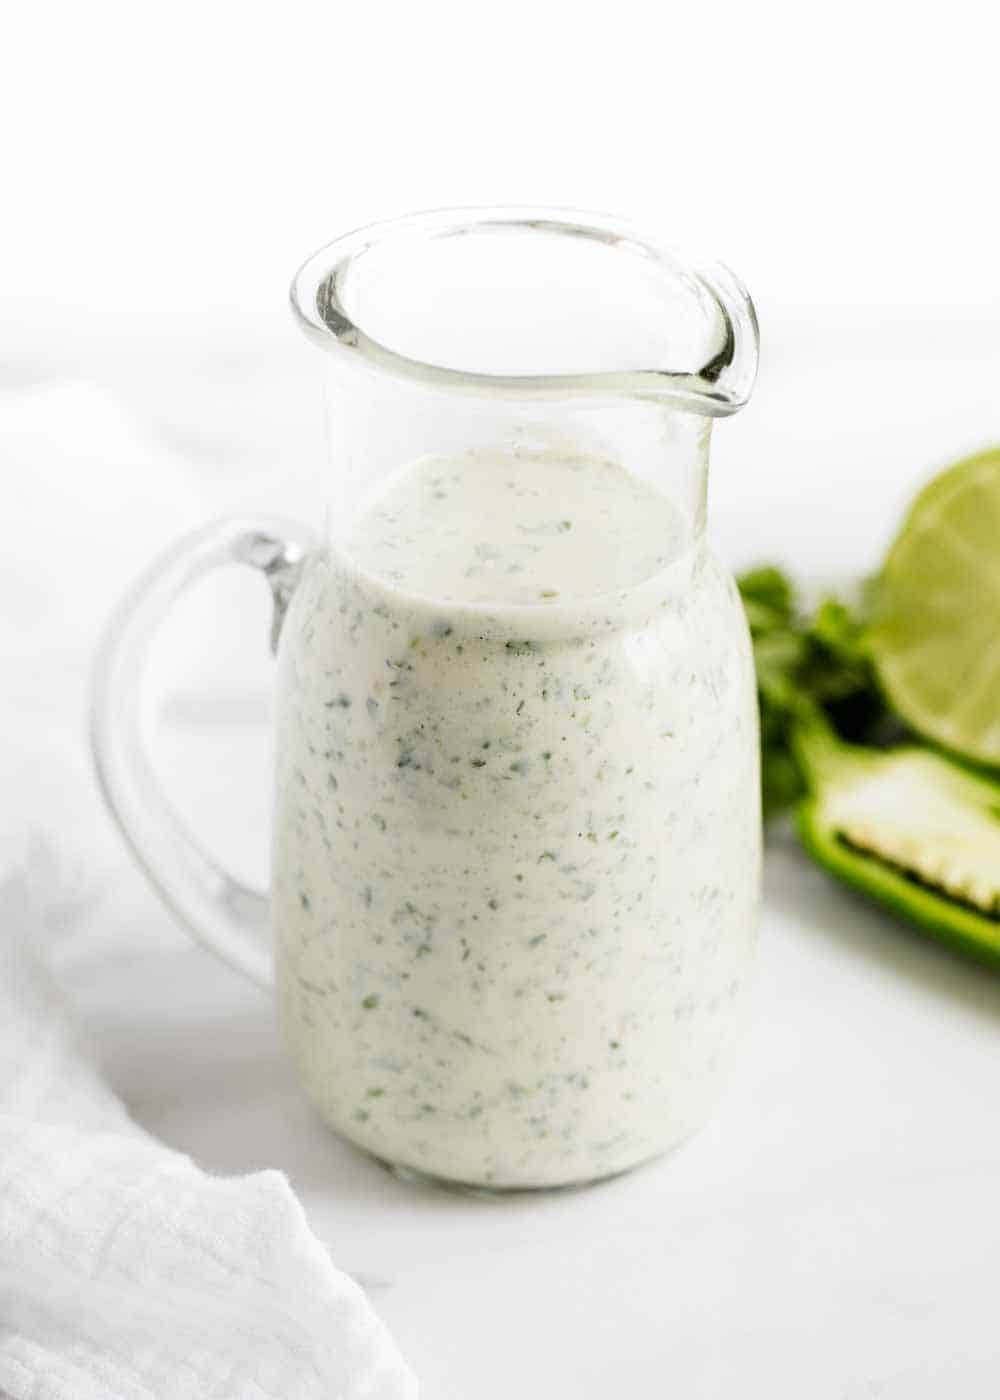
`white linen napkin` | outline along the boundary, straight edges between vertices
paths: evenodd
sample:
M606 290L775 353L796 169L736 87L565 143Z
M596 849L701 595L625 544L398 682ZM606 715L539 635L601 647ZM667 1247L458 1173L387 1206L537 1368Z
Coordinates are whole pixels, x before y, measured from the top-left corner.
M70 383L0 400L0 469L13 488L0 568L0 621L7 664L0 708L0 756L5 795L0 811L0 1391L17 1400L312 1400L402 1400L416 1395L416 1383L360 1288L334 1267L283 1176L274 1170L234 1179L213 1178L145 1133L103 1083L40 951L60 960L73 942L138 911L118 898L123 856L99 815L83 739L87 671L96 635L121 587L179 529L199 518L197 493L168 455L147 440L112 397L91 386Z

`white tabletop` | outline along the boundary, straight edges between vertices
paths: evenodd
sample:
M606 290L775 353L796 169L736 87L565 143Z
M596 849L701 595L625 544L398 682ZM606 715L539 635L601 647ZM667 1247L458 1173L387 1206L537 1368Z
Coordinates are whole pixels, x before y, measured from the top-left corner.
M212 1170L232 1174L266 1166L285 1169L336 1261L363 1282L421 1380L426 1400L618 1400L744 1400L748 1396L809 1396L811 1400L993 1399L1000 1386L996 1294L1000 1268L1000 1093L1000 978L957 960L831 883L779 832L768 849L754 1024L726 1099L709 1127L669 1159L599 1188L488 1201L405 1185L329 1133L302 1099L282 1054L265 999L173 928L137 875L122 882L123 923L112 948L78 949L67 974L114 1083L144 1126ZM826 342L821 359L804 334L775 349L754 407L716 433L714 514L721 548L735 564L770 555L822 576L871 566L915 484L951 456L1000 435L997 362L961 327L898 339L898 353L858 356L856 336ZM267 503L302 510L316 450L313 380L292 356L273 370L227 360L225 392L186 401L184 355L178 352L175 391L163 374L154 389L136 366L116 368L115 387L202 471L213 506ZM176 803L240 873L263 872L267 850L266 626L260 593L233 581L219 585L218 607L232 609L242 700L229 683L216 701L187 674L166 710L158 750Z

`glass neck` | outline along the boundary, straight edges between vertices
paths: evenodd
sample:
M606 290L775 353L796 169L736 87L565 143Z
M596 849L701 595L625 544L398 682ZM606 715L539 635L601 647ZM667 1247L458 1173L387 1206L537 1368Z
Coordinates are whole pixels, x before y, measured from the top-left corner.
M546 459L575 463L598 462L611 464L666 499L685 523L693 540L704 530L711 419L655 400L581 393L524 398L439 388L384 372L344 356L330 356L325 367L331 454L323 483L331 543L347 536L362 512L384 491L387 480L416 462L432 458L460 467L461 462L489 456L499 463Z

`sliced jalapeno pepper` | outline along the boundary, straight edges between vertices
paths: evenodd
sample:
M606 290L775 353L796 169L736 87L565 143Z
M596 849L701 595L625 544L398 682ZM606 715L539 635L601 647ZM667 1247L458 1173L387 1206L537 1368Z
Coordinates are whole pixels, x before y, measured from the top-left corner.
M798 833L807 851L832 875L893 909L937 937L977 957L1000 965L1000 785L931 749L911 744L883 751L844 743L818 718L800 726L794 741L810 792L797 808Z

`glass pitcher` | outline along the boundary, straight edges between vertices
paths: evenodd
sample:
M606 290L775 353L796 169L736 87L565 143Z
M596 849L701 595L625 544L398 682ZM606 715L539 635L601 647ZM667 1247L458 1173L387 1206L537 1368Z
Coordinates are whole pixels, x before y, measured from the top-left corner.
M719 1092L743 1018L759 896L760 834L757 716L748 633L735 585L704 543L705 493L711 423L747 401L757 366L757 322L746 292L724 268L690 263L605 216L517 208L432 212L368 228L336 240L303 265L291 290L295 314L326 360L331 445L322 512L309 530L269 520L222 521L183 541L139 583L114 622L96 670L94 737L99 775L113 813L159 893L199 938L266 987L273 984L282 1032L306 1091L336 1131L401 1172L488 1189L555 1187L609 1177L671 1148L701 1125ZM278 678L272 893L269 902L236 882L190 840L155 787L139 741L139 693L146 645L172 598L202 572L232 560L263 569L274 591Z

